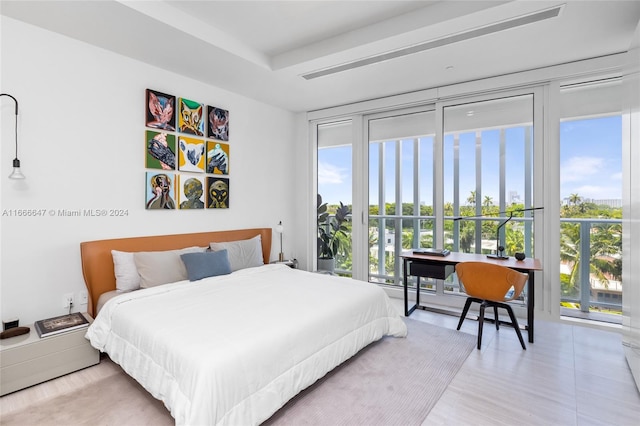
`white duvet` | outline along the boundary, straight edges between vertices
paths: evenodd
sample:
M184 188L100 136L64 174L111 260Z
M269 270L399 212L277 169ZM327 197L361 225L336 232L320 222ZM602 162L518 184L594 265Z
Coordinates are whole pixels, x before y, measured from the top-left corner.
M179 425L254 425L265 421L291 398L370 343L386 335L406 337L406 326L382 289L366 282L291 269L284 265L275 264L241 270L228 275L208 278L196 282L183 281L119 295L106 303L85 335L94 347L106 353L155 397L163 401Z

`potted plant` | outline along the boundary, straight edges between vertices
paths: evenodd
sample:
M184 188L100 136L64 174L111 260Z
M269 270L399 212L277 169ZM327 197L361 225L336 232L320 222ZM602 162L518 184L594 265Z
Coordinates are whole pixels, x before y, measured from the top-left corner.
M318 270L333 272L335 268L335 255L339 252L341 243L340 237L347 237L346 231L348 230L345 224L348 215L351 213L348 207L341 202L334 216L331 216L327 210L327 203L323 203L322 197L318 193L317 198L318 254Z

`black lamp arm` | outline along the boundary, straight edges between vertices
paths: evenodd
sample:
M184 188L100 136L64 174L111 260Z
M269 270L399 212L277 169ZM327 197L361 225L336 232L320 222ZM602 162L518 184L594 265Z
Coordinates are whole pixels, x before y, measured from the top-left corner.
M6 96L12 98L15 103L15 151L16 153L14 161L14 167L16 167L15 165L17 162L19 168L18 151L18 139L17 130L18 122L17 124L18 116L18 112L19 110L18 103L17 99L13 96L9 94L5 93L1 93L0 96Z
M510 212L510 216L504 221L499 225L496 231L496 244L497 242L496 249L497 249L496 254L500 256L501 256L504 249L505 248L500 245L500 229L508 222L513 218L513 212Z
M500 245L500 229L506 225L513 217L513 214L517 212L526 212L530 211L541 210L545 207L533 207L531 208L519 209L506 212L506 211L497 213L502 214L509 213L509 217L499 225L496 231L496 255L487 255L487 257L498 259L508 259L508 257L504 255L504 247ZM489 215L464 216L460 216L453 218L453 221L482 218L481 217L493 216L494 214Z
M475 219L485 217L493 217L496 213L492 213L490 214L486 214L470 216L458 216L453 218L453 221L457 221L471 219ZM530 211L541 210L545 208L543 207L532 207L534 208L529 208L519 209L508 211L502 211L497 213L498 214L504 214L509 213L511 216L513 213L520 212L526 212Z
M13 99L15 103L15 113L16 117L18 114L18 110L19 110L18 106L18 102L16 98L15 97L11 95L6 93L2 93L0 96L7 96Z

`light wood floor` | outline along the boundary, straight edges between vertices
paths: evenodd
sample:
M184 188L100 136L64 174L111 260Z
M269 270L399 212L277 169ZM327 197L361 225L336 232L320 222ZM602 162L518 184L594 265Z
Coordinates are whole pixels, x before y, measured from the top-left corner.
M527 351L522 350L513 329L504 325L498 332L490 323L485 324L481 351L474 350L425 421L422 426L439 425L563 425L598 425L635 426L640 424L640 398L624 356L619 334L565 324L536 321L536 340L534 344L527 343ZM117 366L110 362L103 363L0 398L0 424L2 415L29 405L91 384L101 378L116 374ZM457 327L457 317L425 311L415 311L410 318L453 329ZM477 321L466 320L460 332L477 335ZM402 300L392 299L401 312Z
M501 326L498 332L490 322L483 326L482 350L474 350L422 425L563 425L597 425L640 426L640 397L624 355L620 334L578 326L536 320L535 343L529 344L526 332L522 332L528 350L522 350L514 330L508 326ZM457 327L458 317L419 310L411 314L411 318L453 329ZM477 336L478 321L466 319L460 331ZM403 309L401 300L393 299L399 310Z

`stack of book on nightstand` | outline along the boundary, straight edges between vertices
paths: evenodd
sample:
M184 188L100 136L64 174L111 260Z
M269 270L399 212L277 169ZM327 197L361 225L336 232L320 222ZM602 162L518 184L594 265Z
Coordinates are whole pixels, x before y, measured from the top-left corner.
M89 322L82 313L71 313L71 314L59 316L47 319L36 321L34 327L41 338L54 335L84 327L88 327Z

